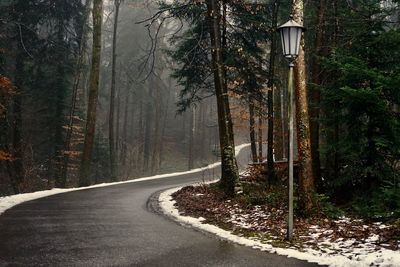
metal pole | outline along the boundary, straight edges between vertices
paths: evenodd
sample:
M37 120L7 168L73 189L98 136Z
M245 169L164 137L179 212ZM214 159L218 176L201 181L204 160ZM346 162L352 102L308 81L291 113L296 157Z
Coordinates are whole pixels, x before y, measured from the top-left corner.
M294 101L293 82L293 71L294 63L290 61L289 65L288 84L288 96L289 100L288 107L288 183L289 181L288 190L289 194L288 195L288 221L287 238L289 241L292 240L293 234L293 160L294 150L293 152L294 147L293 142L294 144L294 110L293 105Z

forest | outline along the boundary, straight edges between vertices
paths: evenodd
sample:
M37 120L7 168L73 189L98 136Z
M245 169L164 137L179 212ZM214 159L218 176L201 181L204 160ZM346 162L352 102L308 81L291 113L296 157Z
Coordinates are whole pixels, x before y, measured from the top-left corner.
M295 166L296 212L304 218L322 212L336 215L344 211L366 218L398 222L400 214L400 4L398 0L258 0L180 0L162 1L126 0L1 0L0 5L0 196L16 194L54 188L69 188L193 169L217 161L221 161L221 176L217 187L227 197L234 197L240 186L239 171L235 156L235 145L250 143L253 172L265 189L274 187L285 191L288 150L288 105L287 96L288 63L282 55L282 49L277 27L287 21L291 13L294 20L306 28L294 69L295 105Z

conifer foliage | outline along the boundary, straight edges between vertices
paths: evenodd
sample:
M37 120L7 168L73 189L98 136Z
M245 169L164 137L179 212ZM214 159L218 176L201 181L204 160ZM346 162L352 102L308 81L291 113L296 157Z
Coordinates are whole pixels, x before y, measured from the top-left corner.
M399 114L400 94L400 67L394 62L400 62L400 55L398 51L400 44L400 32L395 18L390 16L394 11L374 1L355 1L350 9L343 12L339 17L339 21L343 23L342 33L337 46L333 48L331 54L324 59L324 65L328 73L337 78L328 82L323 88L324 106L332 109L326 113L327 125L325 129L327 136L334 136L331 132L336 132L337 137L325 146L326 155L336 154L337 160L336 166L327 165L327 185L337 201L345 201L354 200L356 209L364 215L371 216L398 216L400 209L399 186L400 178L399 162L400 156L400 118ZM345 15L353 17L351 23L345 19ZM367 201L364 196L369 196ZM391 8L397 7L391 4Z

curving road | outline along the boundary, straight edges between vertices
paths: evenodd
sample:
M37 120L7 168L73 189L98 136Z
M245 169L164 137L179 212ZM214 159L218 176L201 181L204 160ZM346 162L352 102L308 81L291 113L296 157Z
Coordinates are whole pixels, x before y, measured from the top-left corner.
M151 211L147 204L149 198L157 191L189 183L201 181L203 175L206 180L212 179L219 168L201 173L176 176L169 178L131 183L71 192L52 196L23 203L8 210L0 216L0 266L175 266L316 266L316 265L294 259L267 253L222 241L215 237L181 226L167 218ZM247 162L247 152L239 154L239 162Z

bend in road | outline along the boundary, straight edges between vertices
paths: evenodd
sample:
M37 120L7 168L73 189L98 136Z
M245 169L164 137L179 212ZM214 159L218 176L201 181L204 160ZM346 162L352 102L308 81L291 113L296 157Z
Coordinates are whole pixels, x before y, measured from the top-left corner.
M148 210L146 203L150 196L158 191L177 186L216 178L219 167L205 172L181 175L163 179L144 181L71 192L51 196L23 203L8 210L0 216L0 266L194 266L317 266L317 265L236 245L179 225L169 219ZM239 155L239 162L246 162L249 158L246 151Z

